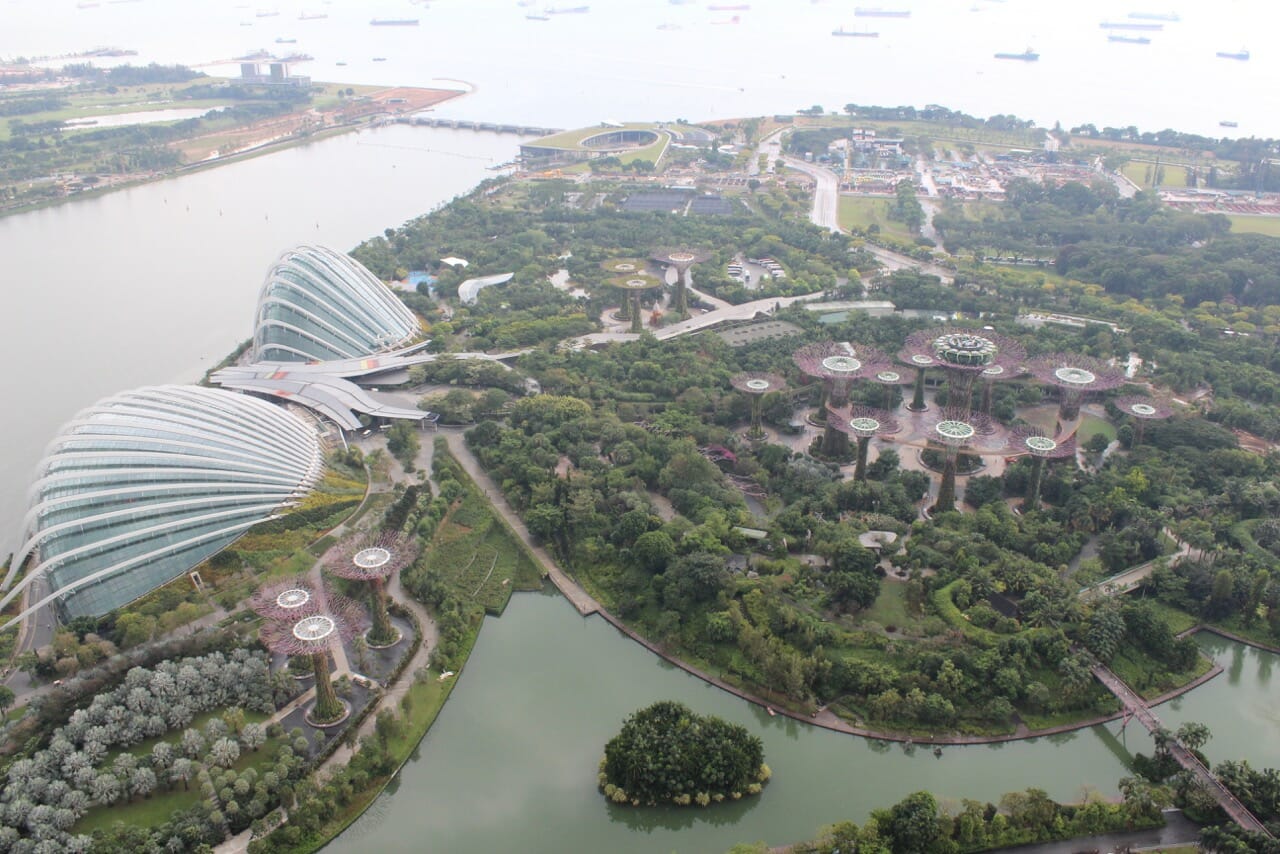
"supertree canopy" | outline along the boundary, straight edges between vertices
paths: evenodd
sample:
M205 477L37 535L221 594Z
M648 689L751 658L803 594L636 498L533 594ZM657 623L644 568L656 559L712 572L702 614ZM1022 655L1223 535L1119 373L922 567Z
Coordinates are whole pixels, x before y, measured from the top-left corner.
M855 481L866 480L866 465L870 440L874 437L894 434L901 430L901 425L891 412L880 409L856 406L845 409L827 409L828 429L857 439L857 453L854 477Z
M903 386L912 385L913 381L909 375L892 367L886 367L868 376L868 379L884 387L884 398L882 406L887 410L892 410L895 406L898 399L897 394L897 389Z
M730 381L734 388L750 396L752 409L751 415L752 423L749 436L756 439L763 435L761 424L761 403L763 396L768 393L781 391L786 388L785 378L775 374L759 372L744 372L732 376Z
M992 452L1004 447L1006 439L1005 431L996 421L983 414L970 412L956 407L947 407L932 414L928 421L927 439L944 447L944 463L938 497L932 509L935 513L953 510L955 505L955 483L958 457L962 450Z
M692 265L705 261L712 255L707 250L683 248L661 248L653 253L652 258L660 263L674 266L677 272L675 303L674 307L677 315L681 320L689 317L687 291L688 285L688 271Z
M808 344L793 352L793 362L806 375L823 380L825 403L841 406L847 403L851 382L868 377L890 366L888 357L876 349L859 345L828 341Z
M1171 417L1174 411L1170 401L1162 399L1134 395L1117 397L1112 402L1122 414L1132 416L1135 420L1134 445L1141 442L1146 422L1152 420L1162 420Z
M362 535L345 540L325 554L325 569L335 576L350 580L364 582L369 586L371 595L372 626L367 637L368 645L377 648L394 645L400 638L399 633L391 623L387 611L385 582L396 573L412 563L418 554L413 540L403 539L394 533L385 533L379 536Z
M980 375L992 380L1018 375L1026 355L1025 350L1016 340L990 331L947 328L934 328L918 331L909 335L899 356L903 362L916 366L919 372L916 392L910 408L917 411L923 409L923 379L925 370L932 366L940 367L948 374L948 408L966 412L970 409L973 385Z
M362 609L350 600L316 587L306 579L294 579L287 582L279 582L260 589L251 599L251 607L265 618L259 633L261 642L272 652L288 656L310 656L315 677L316 704L308 720L319 725L333 724L345 716L345 708L337 697L331 681L328 655L334 644L346 641L363 631L367 624Z
M1059 389L1061 397L1058 418L1063 421L1071 421L1078 417L1082 397L1085 393L1108 390L1122 385L1126 378L1123 369L1094 358L1078 354L1058 353L1035 358L1029 361L1027 367L1036 378Z
M1076 442L1074 434L1064 440L1059 441L1049 436L1040 427L1030 426L1022 426L1013 431L1010 442L1009 451L1016 453L1026 453L1032 456L1032 474L1026 491L1025 506L1029 509L1037 509L1039 505L1039 494L1046 460L1073 457L1076 450Z

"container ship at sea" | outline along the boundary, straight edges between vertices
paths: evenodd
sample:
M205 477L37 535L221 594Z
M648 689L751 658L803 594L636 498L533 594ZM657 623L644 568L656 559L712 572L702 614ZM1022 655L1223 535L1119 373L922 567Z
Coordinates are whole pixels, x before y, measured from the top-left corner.
M1238 51L1218 51L1215 55L1219 58L1247 61L1250 59L1250 52L1247 50L1242 50Z
M1146 45L1151 43L1151 39L1144 36L1129 36L1118 34L1109 34L1107 38L1109 42Z
M1110 21L1104 21L1099 24L1102 29L1141 31L1162 31L1165 26L1161 23L1141 23L1129 21L1116 22Z
M380 19L376 18L370 20L370 25L375 26L419 26L419 19Z
M832 36L849 37L878 38L880 34L874 31L866 31L846 30L842 26L832 31Z

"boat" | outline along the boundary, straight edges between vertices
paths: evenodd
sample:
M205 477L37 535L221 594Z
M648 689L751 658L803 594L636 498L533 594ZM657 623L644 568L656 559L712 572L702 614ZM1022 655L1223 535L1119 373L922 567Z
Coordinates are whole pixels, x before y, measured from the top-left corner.
M419 26L419 19L415 18L411 19L383 19L375 18L370 20L370 25L375 26Z
M1181 20L1179 15L1174 13L1159 13L1137 12L1130 12L1127 16L1129 19L1140 20L1170 22L1178 22Z
M1150 44L1150 38L1143 36L1129 36L1118 34L1108 34L1107 39L1111 42L1133 44Z
M574 7L551 7L544 10L547 15L574 14L581 14L589 12L590 6L578 6Z
M298 20L316 20L328 18L328 14L321 12L317 13L303 12L298 15Z
M255 17L260 18L276 17L280 14L278 10L260 10L255 13Z
M668 22L665 22L657 26L657 29L661 31L673 31L681 29L680 25Z
M278 37L275 39L275 43L280 44L295 44L298 40L295 38L290 38Z
M1220 127L1229 128L1238 128L1238 122L1234 121L1223 120L1218 123Z
M374 62L384 62L386 61L386 57L373 57L372 60Z
M1160 23L1140 23L1128 21L1117 22L1113 21L1104 21L1099 24L1100 28L1107 29L1142 31L1162 31L1165 26Z
M1040 57L1039 53L1035 52L1028 48L1024 52L1018 53L1008 53L1002 52L994 54L994 59L1015 60L1031 62L1038 61Z
M529 14L525 16L527 20L544 21L549 21L550 17L546 15L533 14Z
M855 7L854 14L857 17L895 18L909 18L912 13L908 10L900 10L884 9L877 7Z
M1231 59L1243 61L1248 61L1250 58L1250 51L1241 49L1242 50L1234 52L1226 51L1218 51L1215 55L1219 58Z
M343 61L339 61L335 63L338 66L346 66L347 62Z
M766 706L766 710L771 717L776 716L776 712L772 706Z
M745 11L750 10L750 4L710 4L706 8L711 11Z
M852 37L879 38L879 32L846 30L842 27L832 31L833 36Z

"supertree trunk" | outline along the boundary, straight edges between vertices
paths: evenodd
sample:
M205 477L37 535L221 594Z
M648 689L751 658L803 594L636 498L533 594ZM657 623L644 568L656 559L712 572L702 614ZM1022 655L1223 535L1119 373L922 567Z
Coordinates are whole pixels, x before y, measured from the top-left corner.
M1060 421L1072 421L1079 417L1082 399L1082 395L1080 391L1072 389L1063 389L1059 412L1058 416Z
M981 413L990 415L993 399L993 391L994 383L990 381L984 381L982 388L981 403Z
M837 407L845 406L848 402L850 387L850 382L846 379L838 379L831 380L830 405Z
M753 438L760 438L763 434L762 423L762 395L753 395L751 403L751 421L750 436Z
M686 279L688 274L687 271L678 269L676 287L676 303L675 308L677 315L680 320L688 319L689 316Z
M324 723L336 720L343 715L344 708L338 699L331 681L327 652L317 652L312 654L312 662L315 674L316 696L316 704L312 718L317 722Z
M958 450L953 448L947 448L944 463L938 498L933 507L933 513L940 513L955 510L956 492L956 478Z
M1026 496L1025 505L1028 510L1039 510L1039 498L1045 463L1045 457L1034 457L1032 461L1032 469Z
M849 448L848 435L829 425L824 430L822 445L822 451L825 456L831 459L843 459L847 458Z
M926 369L922 367L917 369L917 374L912 402L908 409L917 412L923 411L927 408L924 401L925 379Z
M391 623L387 608L385 585L381 578L372 578L369 582L371 593L372 628L368 636L368 641L375 646L383 646L391 644L397 640L397 632Z
M632 295L631 328L631 332L637 334L642 333L643 329L641 313L641 308L639 291L634 291Z
M971 372L958 372L950 371L951 376L948 381L948 397L947 406L967 417L971 412L972 394L975 377ZM954 396L955 400L950 399Z
M858 439L857 446L857 453L854 477L854 481L862 481L866 479L867 460L870 441L870 437L863 437Z

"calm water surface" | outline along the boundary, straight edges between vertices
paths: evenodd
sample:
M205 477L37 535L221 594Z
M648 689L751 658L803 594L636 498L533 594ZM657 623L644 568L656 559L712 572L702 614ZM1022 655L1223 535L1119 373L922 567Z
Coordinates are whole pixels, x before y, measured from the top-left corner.
M995 799L1004 792L1037 785L1059 799L1079 799L1087 786L1110 794L1125 773L1126 746L1102 727L1056 737L1001 745L947 748L940 759L924 748L908 754L899 746L830 732L765 713L666 664L597 618L582 619L559 595L517 594L502 619L487 619L464 675L397 786L326 850L336 852L433 850L455 852L530 851L721 852L740 841L792 842L812 836L821 825L845 819L862 821L871 809L891 805L913 790L929 789L942 798ZM766 759L775 773L763 796L707 810L617 808L607 804L595 788L595 770L605 742L616 733L626 715L658 699L673 699L744 725L763 739ZM1151 751L1145 733L1129 732L1127 750Z

